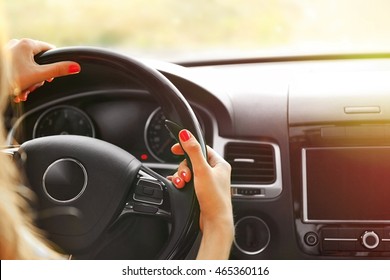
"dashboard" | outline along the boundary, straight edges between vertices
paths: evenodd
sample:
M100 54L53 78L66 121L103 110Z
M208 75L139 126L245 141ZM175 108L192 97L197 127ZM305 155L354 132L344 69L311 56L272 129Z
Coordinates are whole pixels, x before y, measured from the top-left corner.
M55 135L78 135L96 138L114 144L130 153L147 166L159 169L169 175L185 157L173 155L170 149L176 141L171 137L164 124L165 118L161 108L150 96L146 91L129 89L111 89L105 90L83 92L41 105L25 113L14 126L13 131L17 132L12 137L16 142L20 143L41 137ZM208 113L198 108L195 113L209 142L212 138L212 123Z
M155 103L149 100L126 100L126 91L104 91L96 93L91 93L94 97L103 98L104 101L93 100L89 101L88 98L82 98L81 105L79 97L65 103L59 102L56 106L43 107L28 115L23 133L18 140L22 142L28 140L51 135L78 135L96 138L113 143L131 153L144 162L159 163L177 163L183 159L172 154L169 149L175 142L170 136L164 125L165 117L160 107ZM103 115L99 112L105 112ZM130 137L133 135L137 137Z
M236 235L230 259L386 259L390 258L390 115L390 56L322 56L264 59L253 59L185 64L180 65L153 61L144 62L159 70L180 90L193 108L200 122L207 143L223 156L232 165L232 196L236 227ZM75 134L97 138L121 147L153 169L164 175L172 174L181 159L170 154L170 148L174 141L163 127L164 116L157 103L139 82L95 67L77 76L70 86L66 78L59 78L32 95L18 110L24 113L14 116L8 140L20 143L43 136L62 134Z

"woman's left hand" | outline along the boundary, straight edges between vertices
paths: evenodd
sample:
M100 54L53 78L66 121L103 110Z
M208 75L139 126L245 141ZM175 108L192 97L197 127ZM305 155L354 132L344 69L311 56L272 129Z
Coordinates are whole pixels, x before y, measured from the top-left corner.
M67 75L80 73L81 68L78 63L71 61L64 61L50 64L42 65L37 64L34 59L34 56L41 52L54 48L53 45L40 41L29 39L23 39L19 40L13 39L7 45L7 49L9 52L11 60L11 65L10 82L11 90L15 97L14 100L16 103L27 100L28 94L43 85L45 81L51 82L54 78Z

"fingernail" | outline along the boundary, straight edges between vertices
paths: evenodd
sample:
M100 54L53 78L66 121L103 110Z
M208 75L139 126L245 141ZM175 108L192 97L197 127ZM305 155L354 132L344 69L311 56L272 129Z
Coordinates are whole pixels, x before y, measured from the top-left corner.
M30 88L29 90L30 92L29 93L34 91L38 88L44 84L40 84L42 85L36 85Z
M180 131L179 135L180 139L184 142L188 141L191 137L190 133L188 132L190 131L183 129L185 130Z
M14 99L14 103L20 103L21 100L20 100L19 96L16 96Z
M180 173L180 177L185 180L186 176L187 178L187 173L185 171L181 171Z
M73 64L69 66L68 71L70 74L75 74L80 72L80 66L77 64Z
M50 79L45 80L50 83L51 82L55 79L54 78L50 78Z
M182 181L182 179L178 177L174 178L173 182L177 188L181 188L184 186L181 185Z
M30 92L31 91L27 91L23 92L23 93L19 95L19 100L23 102L26 101Z

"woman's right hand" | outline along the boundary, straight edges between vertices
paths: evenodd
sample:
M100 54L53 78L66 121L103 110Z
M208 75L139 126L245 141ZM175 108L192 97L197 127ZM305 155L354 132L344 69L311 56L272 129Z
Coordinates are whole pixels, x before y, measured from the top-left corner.
M207 146L208 162L203 156L200 145L194 136L187 130L182 130L179 134L181 145L175 144L172 148L172 152L178 155L182 155L185 151L191 160L193 171L192 173L185 160L180 164L178 170L174 175L170 177L172 181L177 188L185 187L185 183L193 179L195 191L199 202L200 210L200 228L203 234L201 245L198 254L197 259L228 259L234 235L234 227L231 198L231 186L230 181L231 167L226 161L211 148Z

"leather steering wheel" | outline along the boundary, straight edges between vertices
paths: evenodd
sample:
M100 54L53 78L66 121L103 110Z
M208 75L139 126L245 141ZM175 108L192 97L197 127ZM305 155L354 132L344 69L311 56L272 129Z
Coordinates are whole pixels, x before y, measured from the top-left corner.
M29 185L38 196L38 212L44 214L40 217L39 224L48 234L50 239L66 253L83 258L94 258L96 250L105 243L105 236L124 217L135 215L142 217L160 217L170 224L167 241L155 258L164 259L179 259L185 257L198 234L199 209L192 181L183 189L176 189L170 181L149 169L129 153L114 145L97 139L79 136L61 135L38 138L23 143L17 154L21 155ZM198 140L206 157L206 149L199 123L191 107L176 87L161 73L133 58L103 49L76 47L51 50L37 56L36 62L43 64L66 60L78 61L83 69L79 75L86 75L85 70L96 65L103 65L109 71L118 71L140 82L156 99L170 123L171 132L176 138L181 126L189 129ZM136 225L120 234L130 234L138 229ZM111 252L108 256L103 254L100 258L122 258ZM66 78L72 84L72 75Z

